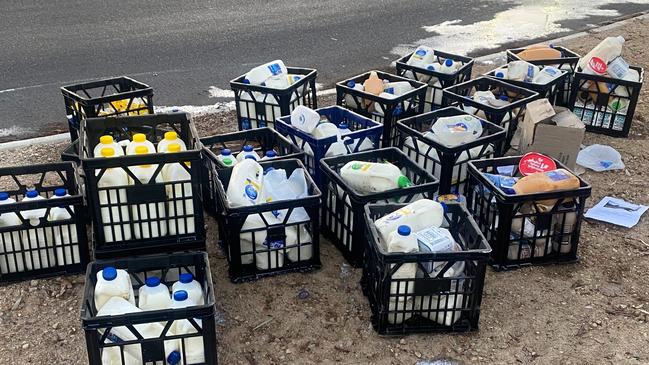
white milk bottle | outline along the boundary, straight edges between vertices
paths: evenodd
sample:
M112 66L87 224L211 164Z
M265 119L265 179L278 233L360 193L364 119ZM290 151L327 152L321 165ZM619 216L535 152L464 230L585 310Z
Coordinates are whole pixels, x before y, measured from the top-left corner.
M93 157L101 157L101 150L104 148L113 148L115 152L115 156L123 156L124 152L123 148L115 141L111 135L104 135L100 137L99 142L95 147L93 151Z
M312 109L302 105L298 105L292 112L290 117L291 125L300 130L308 134L312 134L320 121L320 115L316 111Z
M172 285L172 292L176 292L182 290L187 292L190 300L198 305L204 305L205 301L203 290L201 284L196 281L192 273L187 272L185 273L180 273L179 280Z
M137 222L133 224L134 230L134 235L136 239L145 239L159 237L167 235L166 214L166 209L165 202L159 202L157 203L149 203L132 205L132 219ZM157 169L157 165L140 165L128 167L138 181L129 176L129 185L139 184L148 185ZM145 146L138 146L135 151L137 155L143 155L149 153ZM155 179L155 183L164 183L162 173L158 173Z
M389 306L389 311L402 310L407 310L412 307L415 280L402 280L405 279L415 279L417 272L417 264L413 262L403 264L391 275L391 282ZM418 243L409 226L405 225L400 225L395 232L390 233L387 249L388 253L409 253L418 252ZM412 316L412 313L406 312L405 313L389 314L387 319L391 323L400 323ZM395 298L391 295L397 295Z
M432 48L422 45L417 48L412 54L406 63L409 65L419 67L425 67L425 65L432 63L434 60L434 51Z
M172 235L194 233L195 231L194 213L193 196L190 172L182 165L184 164L189 168L190 161L182 163L174 163L168 164L162 169L163 180L166 184L165 188L168 201L168 219L169 233ZM167 153L177 153L181 151L181 145L173 143L168 146Z
M54 230L53 235L56 248L56 256L58 265L67 265L80 262L79 248L77 244L78 242L76 224L59 224L51 228ZM57 207L51 208L48 219L49 222L67 221L73 218L70 212L74 211L72 206L67 206L63 205ZM64 188L58 188L50 199L59 199L69 196Z
M341 168L341 177L354 189L362 193L375 193L400 188L405 188L413 185L407 177L403 175L398 167L389 163L378 163L359 161L350 161Z
M115 346L103 348L101 357L102 365L140 365L141 363L137 358L132 355L127 351L123 351L124 362L122 362L122 352L119 346Z
M257 92L241 91L240 95L239 108L239 112L242 118L256 118L256 99L261 98L261 94ZM245 84L251 84L249 80L244 79L243 82ZM249 124L248 128L243 127L246 129L250 129L251 127ZM247 123L250 123L249 119Z
M356 102L354 96L347 94L346 93L345 100L345 106L352 109L357 109L362 107L364 106L359 106ZM351 80L347 82L347 87L351 88L358 91L364 91L364 87L361 83L357 83L353 80ZM362 98L358 97L356 97L362 105L364 103Z
M442 64L440 70L438 70L442 73L447 74L451 74L456 73L458 69L460 64L455 62L451 59L446 59Z
M269 87L276 88L285 88L289 86L288 77L288 71L282 60L277 60L258 66L252 69L246 74L245 79L254 85L260 85L264 84Z
M177 132L173 131L169 131L164 133L164 138L158 143L157 150L158 153L162 153L167 152L168 146L174 143L180 145L182 151L186 151L187 149L186 145L184 141L178 137Z
M27 229L22 232L23 247L29 247L31 252L25 252L25 258L28 270L46 268L55 266L55 256L53 248L54 245L51 227L45 228L33 228ZM46 209L34 209L20 212L22 216L31 227L37 227L46 221ZM39 195L37 190L33 189L26 192L22 202L45 200L47 199Z
M241 162L243 160L248 156L252 156L253 160L258 160L259 158L258 154L254 151L254 149L252 145L246 144L248 145L244 145L240 153L237 154L236 158L237 162Z
M399 96L404 94L414 89L410 83L411 82L403 81L400 81L396 82L390 82L386 85L386 89L390 87L393 91L392 94Z
M606 72L606 65L615 58L621 55L622 49L625 40L622 36L615 37L607 37L587 54L578 61L578 66L584 73L598 74L602 74L601 69L602 66ZM598 60L593 60L593 58L598 58Z
M401 208L375 221L375 226L379 233L383 244L387 246L389 239L389 234L395 231L399 225L408 225L413 231L419 231L429 227L441 227L444 216L444 209L442 205L435 201L427 199L420 199Z
M243 265L253 264L253 245L263 248L261 247L266 240L267 234L266 225L260 214L251 214L247 216L242 227L240 235L239 234L240 239L241 261ZM263 215L269 225L275 223L279 223L273 215L266 211ZM242 232L244 231L251 231L249 232Z
M15 227L14 229L8 232L2 233L2 242L0 242L0 254L5 257L0 260L0 273L4 274L24 271L23 258L23 253L12 253L14 252L22 250L20 232L21 221L15 212L8 212L6 213L0 214L0 228ZM10 198L8 192L0 192L0 205L13 204L17 202L14 199Z
M434 133L431 137L441 143L452 147L471 142L479 138L482 134L483 130L481 121L474 116L464 114L466 115L460 115L438 118L432 126L430 130Z
M101 215L104 228L104 238L106 242L117 242L131 239L130 214L127 203L126 190L122 188L118 189L113 187L126 187L129 183L129 178L126 172L120 168L107 168L101 176L98 182L98 193L101 209ZM115 151L111 148L102 148L101 153L103 158L110 158L115 156ZM102 170L97 170L96 174L99 175Z
M185 338L178 340L178 352L181 356L180 360L177 364L197 364L205 362L203 339L201 334L194 336ZM176 320L171 324L171 329L175 335L185 335L198 333L198 331L190 321L185 318L180 320ZM189 307L197 305L192 299L188 297L188 293L183 290L174 291L171 307L175 309L179 309ZM194 320L199 327L202 328L202 320L195 318Z
M343 122L338 125L338 135L340 135L342 137L352 132L349 128L348 124L344 122Z
M277 158L278 155L277 155L276 151L275 151L271 149L266 151L264 157L261 158L262 161L273 159Z
M291 262L305 261L312 258L312 239L310 234L306 228L302 223L297 229L286 229L286 246L299 245L299 247L291 247L287 254L288 258ZM298 229L299 231L299 243L298 240Z
M222 149L220 154L216 158L221 162L227 167L231 167L235 165L236 165L237 161L235 157L232 154L230 149L226 148Z
M226 194L231 207L251 206L257 204L261 190L263 175L263 169L255 160L246 158L242 161L233 167Z
M561 76L564 73L560 70L552 66L544 66L536 75L533 80L533 83L545 85L557 78Z
M146 153L155 153L156 151L155 147L152 142L151 142L146 139L146 134L138 133L133 135L132 140L126 148L126 155L136 155L137 147L142 146L146 147Z
M97 272L96 277L97 282L96 282L94 290L94 299L95 307L98 311L104 306L111 297L120 297L135 305L135 298L131 280L129 274L124 270L118 269L109 266Z
M145 284L139 288L138 307L142 310L146 311L167 309L171 307L171 297L168 288L163 284L161 284L160 278L154 276L146 279Z

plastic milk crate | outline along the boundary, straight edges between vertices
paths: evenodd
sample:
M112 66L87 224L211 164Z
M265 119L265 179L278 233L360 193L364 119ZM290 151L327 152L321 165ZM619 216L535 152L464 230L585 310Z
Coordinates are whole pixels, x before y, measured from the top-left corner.
M64 86L60 89L64 98L66 113L70 127L71 141L73 142L77 139L81 120L88 118L111 116L119 116L149 114L154 114L153 95L152 87L128 77L122 76L120 77L112 78L72 85Z
M644 72L642 68L631 66L631 69L637 71L640 77L638 82L601 76L591 75L580 72L575 72L570 99L570 106L575 114L585 123L587 131L618 137L627 137L630 130L643 82Z
M561 75L544 84L539 83L527 82L506 79L504 76L498 74L498 70L501 69L507 70L508 66L506 65L493 70L484 75L489 77L499 79L510 84L533 91L538 94L536 99L547 98L553 106L560 104L560 100L563 96L563 91L562 89L565 85L566 80L570 73L566 70L561 70Z
M89 261L87 233L83 218L86 212L74 165L68 162L0 168L0 282L22 280L38 277L42 277L82 272ZM44 199L31 200L37 196ZM29 199L23 202L24 197Z
M147 254L153 252L168 252L201 249L205 248L205 232L201 193L201 146L193 126L184 112L127 117L91 118L82 122L80 150L83 170L85 174L87 198L92 211L95 257L101 258ZM175 153L160 153L106 158L93 156L93 150L102 135L112 135L115 141L130 140L135 133L142 133L155 145L164 138L166 131L175 131L189 150ZM121 186L108 185L101 178L112 170L127 175L129 184ZM179 164L186 172L186 178L167 182L163 181L164 169ZM154 166L155 170L150 181L141 180L133 173L137 168Z
M497 151L496 155L499 156L505 153L511 146L511 140L517 128L519 120L523 117L527 104L537 98L538 94L535 92L524 88L518 87L503 81L486 77L481 77L451 87L444 90L445 96L444 100L450 105L457 106L465 111L478 116L492 123L503 127L506 131L506 138L501 151ZM473 100L472 97L476 91L491 91L498 98L506 99L508 104L501 106L494 106Z
M591 186L580 177L580 187L574 190L528 194L508 194L493 184L483 173L498 174L498 167L514 167L513 176L517 176L520 156L475 161L469 162L469 183L467 197L467 205L483 233L493 248L491 263L496 270L515 268L526 265L565 262L574 262L578 260L577 253L582 217L586 201L591 193ZM557 168L567 168L555 159Z
M297 168L303 168L308 188L308 196L300 199L284 200L258 204L253 206L232 207L226 195L233 169L227 168L215 171L215 183L219 196L221 213L216 216L219 229L219 241L228 259L230 280L235 283L257 279L267 276L291 272L307 272L321 267L319 244L319 209L321 193L300 161L295 159L263 162L259 164L266 170L271 167L275 169L284 169L288 177ZM277 219L281 222L272 222Z
M382 125L368 118L339 106L321 108L316 110L321 116L336 125L346 124L351 132L345 135L342 142L348 153L352 153L375 149L380 147L380 140L383 129ZM322 139L317 139L292 125L290 116L278 118L276 126L277 130L304 151L308 151L305 155L305 165L316 183L321 190L324 179L319 162L322 158L329 157L332 144L340 141L334 136Z
M569 105L569 100L574 72L576 71L578 62L581 57L580 55L562 46L553 46L551 47L561 52L561 58L527 61L532 64L539 66L544 66L549 65L567 71L567 75L565 78L563 83L558 85L558 91L554 99L550 99L553 105L568 107ZM510 49L506 51L507 63L521 59L517 55L526 48L518 48L516 49Z
M379 71L375 71L380 79L389 82L398 82L402 81L409 82L414 89L394 98L386 98L353 88L357 84L362 84L369 78L371 71L340 82L336 83L337 99L337 104L383 124L382 147L389 147L394 145L395 141L395 129L396 122L400 119L422 113L424 110L427 85L421 82L383 72Z
M432 138L431 126L435 124L439 118L468 114L457 107L447 107L417 116L403 119L397 122L397 134L399 138L399 147L412 161L439 180L439 194L464 194L467 177L467 161L477 159L491 158L501 149L500 145L505 139L505 130L499 126L481 119L483 133L471 142L454 146L449 146L436 139Z
M246 145L251 145L261 160L267 151L275 151L277 157L273 158L278 160L287 159L295 159L304 160L304 152L296 145L276 131L269 128L254 129L202 138L200 140L203 147L204 163L207 168L203 172L203 202L205 210L211 214L216 214L217 206L217 192L214 188L214 179L216 178L212 173L213 169L208 166L213 165L220 169L228 167L223 164L217 157L223 149L228 149L231 151L233 160L241 152Z
M289 75L297 76L299 79L285 89L279 89L246 83L245 74L229 82L235 96L238 126L239 130L243 130L266 127L274 128L275 120L282 116L289 115L296 106L301 105L317 109L316 82L317 71L314 69L287 67Z
M491 249L470 214L461 203L449 202L445 207L445 215L442 226L450 231L456 243L461 249L457 251L437 252L391 253L387 251L387 243L383 242L374 224L375 220L405 206L407 204L371 204L366 206L365 218L368 226L367 238L368 242L362 285L369 302L372 313L371 319L374 329L381 335L398 335L429 332L456 332L473 331L478 329L486 268Z
M85 333L88 356L90 365L124 364L162 364L217 365L217 346L215 322L214 292L207 253L200 252L142 256L131 258L95 261L88 265L86 274L81 313L81 320ZM139 303L139 288L145 285L146 279L152 277L160 277L161 284L171 288L183 273L191 273L194 279L200 284L203 291L204 303L186 308L167 309L105 315L100 315L95 305L94 294L98 273L108 267L124 270L129 274L135 296L135 305ZM184 321L190 322L187 327L194 328L187 333L174 333L175 325ZM155 336L150 335L153 330L157 331Z
M392 147L337 157L326 158L320 161L325 180L323 186L322 220L321 227L324 236L328 238L341 252L349 264L355 267L362 267L367 239L365 233L364 206L369 203L376 202L412 202L421 198L432 199L438 188L438 182L432 175L421 168L397 148ZM376 162L389 162L400 168L402 174L410 180L411 186L378 193L366 194L358 192L349 186L340 175L342 167L351 161Z
M469 80L471 79L472 69L474 62L472 58L457 55L434 50L435 59L434 62L442 64L446 59L450 59L457 63L462 64L455 73L448 74L437 71L406 64L412 55L412 53L403 57L396 62L397 75L422 82L428 85L425 101L424 112L434 111L439 108L443 107L443 89Z

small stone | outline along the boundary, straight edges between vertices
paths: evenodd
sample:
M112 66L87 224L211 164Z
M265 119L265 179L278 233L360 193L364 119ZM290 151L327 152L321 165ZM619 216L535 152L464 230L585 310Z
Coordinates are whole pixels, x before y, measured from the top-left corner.
M399 343L402 345L405 345L406 343L405 339L401 338L403 339L400 339Z
M285 352L287 353L285 354L291 354L292 352L292 350L288 348L287 348Z
M31 280L30 282L30 286L32 287L36 287L38 284L38 280Z
M298 293L298 298L302 300L309 298L310 294L310 293L306 288L302 288Z
M57 322L53 324L52 327L52 328L56 330L57 329L58 329L60 324L58 323L60 322Z
M423 355L419 352L415 351L414 353L417 358L421 358L422 356Z
M29 347L29 343L25 343L22 345L22 349L28 349Z
M308 345L308 349L312 350L313 349L316 347L315 343L311 343Z

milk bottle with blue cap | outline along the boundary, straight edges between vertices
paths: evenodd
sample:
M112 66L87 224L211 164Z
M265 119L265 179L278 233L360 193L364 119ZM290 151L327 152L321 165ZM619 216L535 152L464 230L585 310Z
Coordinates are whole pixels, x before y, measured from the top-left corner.
M413 295L415 288L415 280L402 280L405 279L415 279L417 272L417 264L413 262L401 264L391 277L391 282L389 306L390 311L413 309ZM418 252L418 245L416 237L413 235L410 227L406 225L400 225L395 232L391 232L387 244L387 249L388 253L409 253ZM411 317L412 313L401 313L388 315L388 321L391 323L399 323ZM396 265L392 263L392 268Z
M80 261L78 242L77 232L75 224L59 224L53 228L54 242L56 246L56 258L59 265L67 265L81 262ZM72 206L61 205L56 207L51 208L48 221L67 221L73 218L70 212L74 212ZM69 196L65 188L58 188L50 199L61 199Z
M237 162L236 158L233 156L230 149L224 148L218 156L217 154L217 159L224 165L227 167L233 167Z
M169 232L171 235L195 233L193 194L191 180L191 175L188 169L192 165L188 162L180 163L176 162L167 164L163 168L162 173L163 181L166 183L165 188L168 201L168 220ZM181 148L179 144L173 143L168 146L167 153L177 153L181 152Z
M254 85L260 85L264 84L269 87L276 88L285 88L289 86L288 71L282 60L276 60L271 62L258 66L250 70L245 76L245 80L249 80L250 83Z
M134 235L136 239L144 239L160 237L167 235L166 208L166 203L161 201L156 203L148 203L132 205L132 217L134 221L139 221L133 224L134 230ZM129 167L135 178L129 176L129 185L141 184L145 185L150 183L156 173L158 165L147 164L143 165L133 166ZM143 155L151 152L144 146L138 146L135 151L137 155ZM164 183L161 170L155 177L155 183Z
M259 156L258 155L254 150L253 146L248 144L244 145L241 151L236 157L237 162L241 162L243 160L248 156L252 156L253 160L258 160Z
M0 273L4 274L24 271L23 260L23 254L15 253L9 253L22 250L19 230L22 223L17 214L13 212L8 212L0 214L0 228L14 227L14 229L1 234L2 242L0 242L0 252L6 259L0 260ZM0 205L14 204L16 201L10 197L7 192L0 192Z
M266 151L264 157L261 158L262 161L278 158L277 152L271 149Z
M120 297L135 305L135 297L129 273L124 270L109 266L97 272L96 277L96 282L94 290L94 299L95 307L98 311L106 304L111 297Z
M201 319L193 318L199 328L198 330L188 319L174 320L171 326L171 331L177 335L182 335L195 334L197 335L178 340L178 351L176 351L167 358L167 362L171 364L199 364L205 362L203 338L199 331L203 325ZM198 305L188 296L188 292L183 290L174 291L171 307L175 309L179 309Z
M55 265L55 257L53 247L53 237L51 228L30 228L22 231L23 247L28 247L32 250L25 253L26 265L28 270L51 267ZM37 227L42 225L46 219L46 209L40 209L25 210L20 213L31 227ZM42 201L47 199L40 195L37 190L31 189L26 192L22 202Z
M203 305L205 302L203 291L201 284L196 281L192 273L187 272L185 273L181 273L178 281L173 284L172 288L172 292L176 292L182 290L186 291L188 293L189 299L193 301L197 305Z
M107 242L117 242L131 239L130 214L127 203L126 190L123 188L115 188L129 186L129 178L126 172L121 168L107 168L103 170L97 170L96 175L101 174L98 183L98 193L100 205L101 216L104 228L104 240ZM115 152L113 148L102 148L101 153L103 158L111 158L115 156Z
M146 279L145 285L139 288L138 305L139 308L146 311L151 310L159 310L171 308L171 299L169 290L161 281L159 277L154 276Z
M440 72L446 74L452 74L456 72L457 72L459 65L460 64L455 62L451 59L446 59L441 65Z
M318 125L320 121L320 115L314 110L303 105L299 105L291 112L291 116L290 120L292 126L308 134L312 134Z
M349 94L346 94L345 99L345 104L348 108L355 109L362 108L365 106L363 105L359 106L356 102L355 97ZM357 83L353 80L351 80L347 82L347 87L351 88L358 91L364 91L364 87L361 83ZM357 98L362 105L364 101L364 100L356 95L356 100Z
M407 225L416 232L429 227L441 227L444 215L444 209L442 205L435 201L427 199L420 199L401 208L375 221L375 225L379 233L382 242L387 245L389 241L389 235L396 230L399 225Z
M433 63L434 59L434 50L429 47L421 45L414 51L406 63L409 65L424 68L428 64Z

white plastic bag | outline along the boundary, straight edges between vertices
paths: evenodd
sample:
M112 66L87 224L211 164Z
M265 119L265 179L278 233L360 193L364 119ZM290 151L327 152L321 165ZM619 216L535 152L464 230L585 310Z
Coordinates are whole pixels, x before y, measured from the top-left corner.
M598 172L619 169L624 169L625 165L622 161L620 153L610 146L596 144L594 145L588 146L580 151L577 157L576 163L582 166Z

